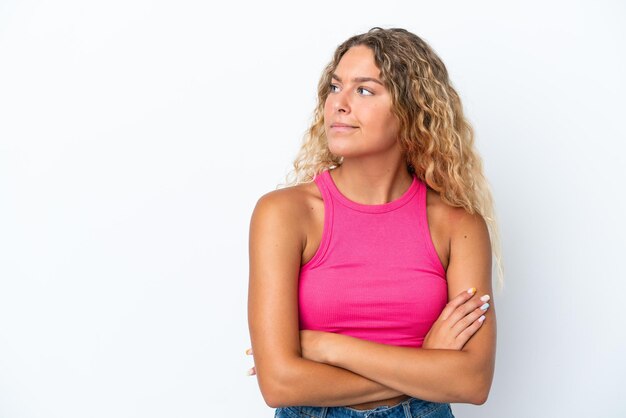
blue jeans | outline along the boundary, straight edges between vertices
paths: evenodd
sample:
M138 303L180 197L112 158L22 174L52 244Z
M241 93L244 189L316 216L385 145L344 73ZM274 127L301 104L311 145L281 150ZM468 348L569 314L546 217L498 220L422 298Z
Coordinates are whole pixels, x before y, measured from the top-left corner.
M378 418L454 418L449 403L441 403L426 401L412 397L396 405L390 406L379 406L373 409L360 410L348 407L325 407L299 406L281 407L276 409L274 418L365 418L369 417Z

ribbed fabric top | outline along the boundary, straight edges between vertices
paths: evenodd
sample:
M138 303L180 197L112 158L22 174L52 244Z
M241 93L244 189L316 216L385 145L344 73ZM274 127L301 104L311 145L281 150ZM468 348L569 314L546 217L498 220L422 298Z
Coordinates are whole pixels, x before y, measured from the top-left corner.
M425 336L447 303L447 285L445 271L437 255L429 232L426 209L426 186L414 175L410 187L397 199L384 204L366 205L350 200L340 192L330 175L329 170L324 170L313 179L320 190L324 203L324 225L320 245L313 258L301 267L299 278L299 329L318 330L344 334L376 342L398 346L421 347Z

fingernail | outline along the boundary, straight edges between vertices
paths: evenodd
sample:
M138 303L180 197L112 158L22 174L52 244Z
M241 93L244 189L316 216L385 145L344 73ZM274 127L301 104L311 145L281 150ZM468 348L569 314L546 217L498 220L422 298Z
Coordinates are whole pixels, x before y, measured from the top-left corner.
M479 317L478 321L482 323L485 319L485 315L481 315L483 316Z
M246 372L246 375L251 376L252 374L252 368L250 369Z
M473 288L469 288L467 291L467 293L472 294L476 292L476 288L472 287Z
M248 349L247 348L245 352L247 355L251 354L251 349L249 348Z
M490 296L488 295L483 295L480 299L481 301L486 302L490 300Z
M481 310L485 310L489 307L489 303L487 303L483 304L480 308Z

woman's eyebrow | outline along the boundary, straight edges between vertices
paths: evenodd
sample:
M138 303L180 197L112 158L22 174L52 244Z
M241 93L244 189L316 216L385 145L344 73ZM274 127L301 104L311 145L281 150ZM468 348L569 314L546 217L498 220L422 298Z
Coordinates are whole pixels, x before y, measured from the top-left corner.
M354 82L363 82L372 81L384 86L382 82L379 80L375 78L367 77L356 77L351 80ZM340 82L342 82L341 78L335 74L333 74L332 77Z

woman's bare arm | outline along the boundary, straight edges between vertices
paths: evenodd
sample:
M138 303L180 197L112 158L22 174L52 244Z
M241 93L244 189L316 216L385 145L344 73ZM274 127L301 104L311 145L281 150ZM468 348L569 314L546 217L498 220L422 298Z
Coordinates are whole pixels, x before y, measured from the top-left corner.
M494 374L496 341L496 316L492 297L489 308L485 313L486 320L461 350L423 349L391 346L337 334L326 335L328 350L326 362L349 370L417 398L438 402L456 402L482 404L487 399ZM462 209L453 209L451 219L450 260L447 273L449 295L456 295L469 287L477 287L477 295L492 294L491 279L491 249L487 227L481 216L468 214Z
M298 191L287 189L281 189L266 194L259 199L252 214L249 239L249 259L248 321L257 377L262 396L269 407L300 405L321 406L339 406L359 404L399 396L401 392L342 368L309 360L302 357L299 335L298 310L298 276L306 235L299 226L302 221L302 203L294 195Z

